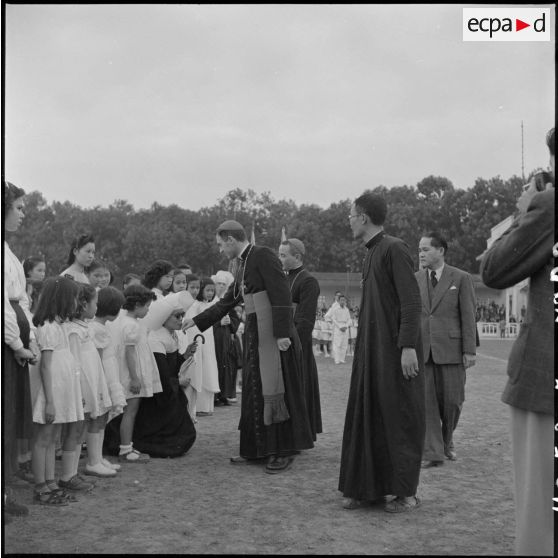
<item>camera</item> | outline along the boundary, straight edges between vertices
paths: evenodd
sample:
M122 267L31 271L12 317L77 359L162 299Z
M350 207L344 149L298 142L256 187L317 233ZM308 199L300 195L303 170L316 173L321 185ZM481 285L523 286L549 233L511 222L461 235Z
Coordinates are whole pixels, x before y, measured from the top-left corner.
M534 176L535 186L537 191L545 191L547 183L551 183L554 185L551 174L546 171L539 171Z

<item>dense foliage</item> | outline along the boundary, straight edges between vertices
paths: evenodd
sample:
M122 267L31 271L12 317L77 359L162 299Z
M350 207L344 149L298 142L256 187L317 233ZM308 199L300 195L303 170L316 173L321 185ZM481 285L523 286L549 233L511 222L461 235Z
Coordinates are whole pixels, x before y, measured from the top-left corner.
M135 210L131 203L119 199L107 207L82 208L67 201L48 204L38 191L26 195L26 218L18 233L9 237L10 246L21 259L35 254L45 256L48 275L59 273L65 266L71 240L83 231L89 231L95 236L97 255L107 261L117 278L129 272L141 274L152 261L158 258L168 259L176 264L186 261L199 273L207 274L226 268L226 263L216 248L214 232L219 223L233 217L244 224L249 235L253 226L257 244L277 249L280 242L282 226L286 228L288 237L299 237L307 246L306 264L310 270L329 272L359 271L363 254L363 247L353 240L348 222L351 199L341 200L324 209L316 205L298 205L291 200L274 200L269 193L257 194L253 191L238 188L230 191L214 206L194 211L174 205L164 206L155 203L148 209ZM485 250L491 227L514 212L523 182L520 177L515 176L505 181L498 177L487 180L479 178L471 189L457 189L447 178L428 176L415 186L377 187L373 191L384 195L388 205L387 232L406 241L417 264L417 245L422 233L434 229L440 230L450 241L447 262L472 273L479 271L477 257Z

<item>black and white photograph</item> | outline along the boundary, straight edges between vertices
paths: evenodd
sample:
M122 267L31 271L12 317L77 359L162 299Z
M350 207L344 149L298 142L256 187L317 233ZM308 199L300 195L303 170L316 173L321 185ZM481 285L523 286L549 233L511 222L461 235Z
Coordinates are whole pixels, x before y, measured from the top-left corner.
M553 556L557 481L555 474L554 282L556 278L555 201L556 4L342 4L28 3L2 2L3 349L2 354L2 551L6 554L388 555Z

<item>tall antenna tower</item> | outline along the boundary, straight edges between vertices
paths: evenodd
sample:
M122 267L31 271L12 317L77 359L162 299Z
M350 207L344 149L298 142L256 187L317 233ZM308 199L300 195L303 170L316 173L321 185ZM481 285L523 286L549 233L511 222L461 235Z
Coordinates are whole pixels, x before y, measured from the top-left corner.
M524 130L523 121L521 121L521 164L522 176L523 182L525 182L524 167Z

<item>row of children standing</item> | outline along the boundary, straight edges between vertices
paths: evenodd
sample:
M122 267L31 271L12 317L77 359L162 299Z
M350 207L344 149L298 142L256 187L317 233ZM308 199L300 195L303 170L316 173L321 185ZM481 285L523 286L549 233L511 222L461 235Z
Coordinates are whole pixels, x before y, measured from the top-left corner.
M32 437L32 472L22 467L17 472L24 473L25 479L34 481L33 501L45 505L62 506L76 500L74 493L93 490L94 483L78 474L83 439L87 441L87 461L83 473L92 477L114 477L121 466L103 457L103 438L108 419L123 413L119 431L119 462L147 462L148 456L135 450L132 441L135 419L142 400L162 391L158 366L139 320L147 314L154 294L144 286L132 285L123 293L112 287L96 288L86 282L88 278L75 264L76 255L82 252L94 253L93 238L82 236L73 246L70 253L69 267L60 276L47 279L40 290L36 288L44 274L44 261L30 258L23 267L10 251L21 301L31 295L33 334L38 346L34 351L26 348L18 353L16 340L6 336L14 361L26 367L14 379L26 377L32 381L12 399L23 401L22 408L31 408L34 431L17 428L21 444L18 452L26 465L30 447L28 441ZM180 454L188 450L195 438L195 430L189 417L186 399L180 389L182 400L178 406L188 418L190 426L173 415L173 431L180 425L181 439L177 446ZM166 329L180 329L184 312L175 300L172 328L167 327L171 317L169 312L163 321ZM5 493L5 510L16 515L25 515L29 510ZM55 449L57 442L62 447L60 479L55 481ZM28 293L21 286L24 273L31 279ZM27 411L18 411L21 424L31 422L22 418ZM119 325L111 332L107 324L118 320ZM195 353L195 347L187 347L186 352Z

